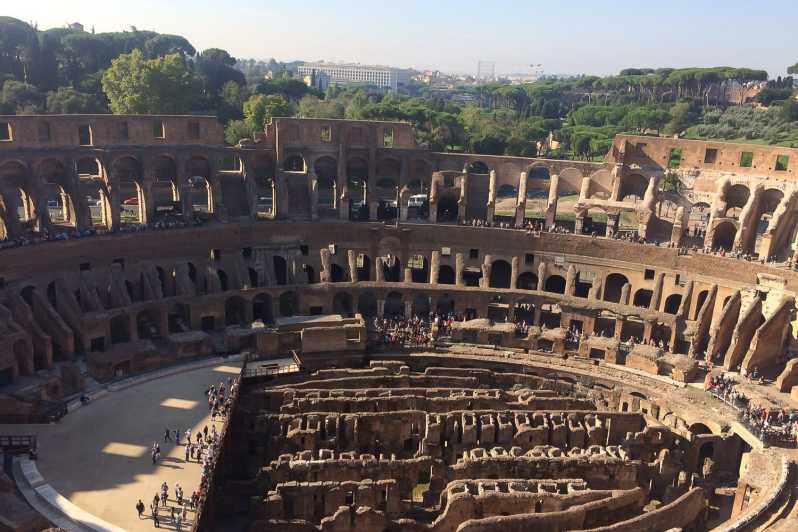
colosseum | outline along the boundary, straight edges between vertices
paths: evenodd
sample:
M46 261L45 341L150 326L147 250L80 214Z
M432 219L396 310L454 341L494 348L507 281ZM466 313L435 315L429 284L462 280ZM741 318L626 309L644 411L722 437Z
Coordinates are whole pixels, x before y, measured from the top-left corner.
M277 118L253 139L228 147L215 117L74 115L68 116L0 116L0 422L0 446L12 475L0 475L0 530L151 530L150 518L128 521L138 497L148 504L157 487L105 508L95 502L156 473L149 469L149 446L179 421L167 417L141 438L106 428L148 421L136 401L194 411L173 378L204 389L221 377L200 382L200 367L223 363L229 384L196 480L186 522L193 531L389 532L796 530L795 486L798 380L795 296L798 285L798 149L619 134L601 163L433 152L418 145L408 123ZM189 446L164 462L170 468L188 470L194 450Z

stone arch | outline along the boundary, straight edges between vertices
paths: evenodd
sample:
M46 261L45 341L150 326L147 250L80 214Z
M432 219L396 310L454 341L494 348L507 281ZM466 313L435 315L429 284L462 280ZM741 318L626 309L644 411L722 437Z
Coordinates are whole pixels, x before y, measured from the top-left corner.
M271 296L266 293L259 293L252 300L252 315L254 320L259 320L265 323L273 323L273 304Z
M189 158L186 162L186 168L188 197L187 200L191 210L200 213L212 213L214 210L212 188L211 190L212 172L210 163L206 156L194 155Z
M52 158L48 158L39 163L37 167L37 175L43 190L49 219L52 224L70 226L74 227L76 223L76 204L73 192L73 185L70 181L65 165L59 160Z
M696 422L689 426L689 431L693 436L700 435L708 434L712 434L712 430L705 424L700 422Z
M624 285L629 283L628 278L620 273L611 273L605 278L603 300L608 302L619 303L621 299L621 292Z
M737 231L737 226L732 222L727 220L720 223L715 226L712 241L712 249L720 249L728 251L731 251L734 245L734 242Z
M525 290L537 290L538 278L536 274L529 271L521 273L518 277L517 282L517 288Z
M318 205L320 209L335 209L337 206L337 160L330 156L325 155L317 159L314 163L314 170L318 180L317 184L318 200Z
M636 203L644 198L646 190L648 186L648 179L642 175L634 173L622 177L619 189L618 200L624 202L628 202L630 197L632 202Z
M456 282L456 276L454 268L448 265L440 265L438 275L438 283L443 284L454 285Z
M480 160L476 160L469 162L466 168L468 173L475 174L484 174L486 175L490 173L490 167L484 162Z
M298 310L298 300L296 292L292 291L287 291L279 295L279 311L281 316L286 317L294 316Z
M146 219L146 211L145 198L142 187L143 179L141 162L136 157L129 155L123 155L113 160L111 164L111 185L117 188L119 201L118 207L119 211L119 220L121 224L137 224L144 223Z
M551 178L549 168L541 164L535 164L527 169L526 186L526 202L525 217L537 220L545 220L547 210L549 193L551 185Z
M225 325L237 325L243 327L247 325L247 302L242 296L232 296L225 301Z
M546 279L544 287L544 291L555 293L564 294L565 292L566 283L565 278L559 275L551 275Z
M703 290L697 294L696 301L693 311L693 318L694 320L698 319L698 315L701 309L709 294L709 290Z
M300 153L286 153L285 159L283 161L283 171L287 172L298 173L304 173L307 171L306 162L302 154Z
M362 291L358 298L358 312L367 318L372 318L377 316L378 310L377 300L373 292L369 291Z
M28 167L20 161L10 160L0 165L0 189L2 193L6 214L6 223L13 220L18 224L26 226L36 221L37 213L30 187L30 172Z
M784 198L784 193L780 190L771 188L765 190L762 194L760 202L760 207L757 214L757 218L752 222L756 225L752 235L753 244L752 251L758 253L762 239L769 226L775 211L778 206Z
M259 218L266 218L274 214L275 196L275 167L274 160L266 154L259 153L253 155L250 166L252 171L255 190L255 215Z
M653 294L652 290L643 288L641 288L635 292L633 300L633 305L636 307L645 308L649 308Z
M741 211L748 201L750 196L750 190L746 185L740 184L736 184L731 186L730 186L725 195L726 208L723 214L723 217L738 219Z
M392 256L390 260L385 259L383 263L383 273L385 282L401 282L403 279L403 274L401 260L397 256Z
M501 259L493 260L489 281L489 286L493 288L511 288L512 269L510 263Z
M391 292L386 295L383 313L385 317L402 317L404 314L403 298L401 293L397 292Z
M430 268L428 259L422 255L417 255L412 257L413 261L409 264L411 268L411 281L414 283L428 283L430 276Z
M344 317L353 317L353 300L352 295L346 292L339 292L334 295L332 304L333 306L333 313L339 314Z
M356 266L358 267L356 269L357 281L369 281L371 276L371 259L366 253L362 253L358 255Z
M666 313L674 315L677 314L682 300L682 294L671 294L666 298L664 303L663 310Z

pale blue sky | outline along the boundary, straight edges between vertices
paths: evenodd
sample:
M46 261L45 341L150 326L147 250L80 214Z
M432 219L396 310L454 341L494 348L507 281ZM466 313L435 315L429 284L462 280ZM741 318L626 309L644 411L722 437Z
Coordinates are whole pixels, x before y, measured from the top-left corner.
M784 74L788 65L798 62L798 4L793 0L688 0L605 1L572 0L567 3L513 0L431 0L357 1L286 0L280 1L220 0L100 0L6 0L0 14L37 22L41 29L76 21L100 31L120 31L130 26L186 36L198 49L220 47L237 57L348 61L474 73L478 59L495 60L497 72L523 71L529 63L542 63L545 73L612 74L625 67L743 66L767 69L771 76Z

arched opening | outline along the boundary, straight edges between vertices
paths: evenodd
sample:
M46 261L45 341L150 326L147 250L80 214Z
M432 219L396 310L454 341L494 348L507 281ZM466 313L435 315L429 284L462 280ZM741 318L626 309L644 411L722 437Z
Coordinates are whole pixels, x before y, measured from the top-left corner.
M413 255L407 265L411 268L411 281L414 283L429 283L429 261L422 255Z
M713 462L714 456L714 442L710 441L702 443L699 449L697 465L698 463L698 473L703 476L709 465Z
M453 298L448 294L444 294L439 297L436 307L436 313L443 315L448 315L454 313L455 309L455 302Z
M378 202L377 218L380 220L391 220L396 219L398 206L397 200L400 171L400 163L394 159L386 159L378 162L376 177L376 194Z
M537 221L544 221L546 218L546 214L548 203L549 190L551 185L549 168L543 166L537 165L528 169L526 183L527 188L526 193L526 199L525 218Z
M463 272L463 282L465 286L474 287L479 287L482 276L482 269L479 267L466 267Z
M731 251L733 247L737 229L734 223L730 221L723 221L715 226L712 242L712 248L718 250Z
M306 172L305 159L299 154L289 154L285 159L283 163L283 170L287 172L293 172L302 173Z
M367 190L369 177L368 164L364 159L358 158L353 158L347 161L347 182L348 194L350 201L350 220L363 220L368 219L368 215Z
M191 208L194 212L202 214L212 213L214 209L213 202L213 197L210 183L212 178L210 165L207 159L201 156L193 156L186 162L186 167L188 178L187 188L188 190L188 201Z
M155 320L149 311L145 310L138 313L136 320L138 339L156 339L160 337L159 330Z
M774 213L784 196L783 192L777 189L767 189L762 195L760 203L760 214L757 222L754 238L754 242L752 252L758 255L762 239L770 224Z
M681 304L682 298L682 294L672 294L666 298L664 306L664 312L674 315L678 313L679 308Z
M79 193L85 200L88 207L91 223L93 227L106 229L110 226L111 214L110 202L103 181L99 178L94 179L89 178L80 180L79 187Z
M517 283L517 288L524 290L537 290L538 280L537 275L532 272L527 271L522 273L518 276Z
M110 320L110 327L111 343L114 344L128 342L130 341L130 323L127 315L122 314L114 317Z
M264 323L273 323L273 306L272 299L269 294L262 293L255 296L252 301L253 320L259 320Z
M504 260L495 260L492 264L489 282L489 286L493 288L510 288L512 274L511 271L511 264Z
M337 264L334 263L330 265L330 282L343 282L347 281L345 273L343 268Z
M703 247L704 239L708 225L711 207L708 203L702 202L698 202L690 206L689 216L688 217L687 226L684 237L684 244L688 246L694 246Z
M703 290L698 294L693 312L693 318L694 320L698 319L698 315L706 300L709 294L709 290Z
M494 213L497 216L505 216L514 217L518 195L516 187L511 184L506 184L506 183L499 186L496 190L496 199Z
M222 291L226 291L230 289L229 286L229 282L228 277L225 271L218 269L217 271L217 275L220 283L220 287Z
M548 292L563 294L565 293L566 279L559 275L551 275L546 279L545 283L544 290Z
M341 315L345 317L353 317L353 300L351 294L344 292L339 292L334 295L333 300L333 313Z
M248 276L249 284L248 288L255 288L259 286L259 276L258 271L250 267L246 270L248 271Z
M360 282L370 281L371 265L371 259L365 253L361 253L357 255L356 264L356 268L357 280Z
M643 199L648 185L648 179L641 175L637 174L631 174L621 178L621 185L619 191L618 199L623 202L631 203L635 203L635 204Z
M329 156L323 156L315 161L314 168L317 178L317 187L318 209L320 216L328 216L332 217L337 216L337 161L333 158Z
M296 314L298 307L297 296L295 292L289 291L281 294L279 298L279 309L281 316L286 317L294 316Z
M652 290L646 289L640 289L635 292L633 300L633 306L643 308L649 308L653 294Z
M383 273L385 282L400 282L402 279L402 271L401 262L398 257L389 255L389 256L383 258Z
M112 174L112 184L117 186L118 191L120 224L140 224L144 222L145 216L144 194L141 184L142 175L140 162L132 157L126 156L117 159L111 164Z
M619 303L621 299L621 294L623 286L629 282L627 278L624 275L616 273L612 273L606 277L604 289L604 295L603 300L608 302Z
M473 174L482 174L486 175L489 174L490 170L487 164L478 160L470 162L467 167L467 172Z
M247 304L243 298L239 296L235 296L226 300L225 305L225 323L227 326L236 325L243 327L247 326L246 308Z
M50 222L55 225L68 226L74 226L76 222L74 199L65 184L69 182L63 164L53 159L48 159L39 165L38 174L43 183L43 189Z
M283 257L278 255L274 255L272 260L275 277L275 280L278 285L284 285L288 283L288 273L287 262Z
M457 221L459 211L459 207L457 198L449 194L447 194L437 200L437 214L436 218L439 222L444 223Z
M275 169L273 158L259 154L253 157L251 165L255 187L255 213L257 218L267 218L273 215L274 211L275 182L274 184Z
M179 188L177 176L177 166L174 160L168 156L162 155L155 158L152 164L152 168L153 180L151 188L151 197L150 199L153 203L154 213L156 220L165 219L182 213Z
M746 186L741 184L737 184L730 187L727 191L725 196L726 204L726 209L722 217L732 218L738 220L743 207L746 205L750 196L750 189Z
M455 271L451 266L447 265L442 265L439 267L438 278L438 283L443 284L454 285L456 281Z
M374 294L369 291L361 293L358 298L358 312L367 318L372 318L377 316L378 312L377 300Z
M414 315L421 317L425 317L429 315L431 311L430 298L428 295L421 294L417 294L413 300L413 311Z
M385 317L398 318L404 316L404 308L402 296L399 292L391 292L386 296L383 313Z

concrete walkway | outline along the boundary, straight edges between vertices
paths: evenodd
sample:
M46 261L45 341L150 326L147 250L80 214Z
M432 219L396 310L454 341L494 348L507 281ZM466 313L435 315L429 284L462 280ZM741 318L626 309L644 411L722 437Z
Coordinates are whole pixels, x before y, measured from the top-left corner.
M37 434L39 438L38 469L46 483L81 511L128 531L154 530L148 506L164 480L169 485L170 506L174 504L174 485L179 482L187 499L197 487L201 476L199 463L184 461L184 447L162 441L165 429L192 430L193 434L211 424L204 392L208 386L238 375L240 363L231 362L149 381L107 395L71 413L54 425L15 425L3 427L3 432L13 434ZM162 460L153 467L149 450L155 440L161 444ZM139 520L134 507L140 497L145 504L147 520ZM161 508L161 528L174 529L172 524ZM193 521L194 513L189 512L188 520ZM217 430L221 429L221 421L217 421Z

